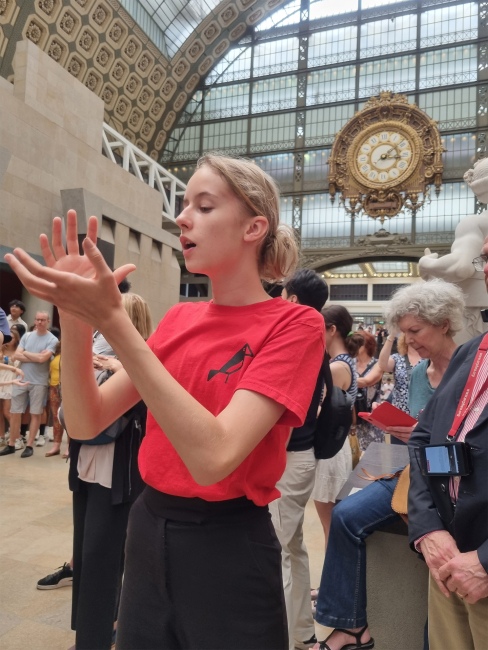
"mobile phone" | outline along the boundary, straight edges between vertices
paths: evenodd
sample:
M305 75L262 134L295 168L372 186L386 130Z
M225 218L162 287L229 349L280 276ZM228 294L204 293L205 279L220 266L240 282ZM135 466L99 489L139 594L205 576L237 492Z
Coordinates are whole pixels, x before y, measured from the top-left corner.
M420 448L418 457L422 474L425 476L464 476L469 475L472 471L472 465L469 445L463 442L453 442L437 445L430 445Z

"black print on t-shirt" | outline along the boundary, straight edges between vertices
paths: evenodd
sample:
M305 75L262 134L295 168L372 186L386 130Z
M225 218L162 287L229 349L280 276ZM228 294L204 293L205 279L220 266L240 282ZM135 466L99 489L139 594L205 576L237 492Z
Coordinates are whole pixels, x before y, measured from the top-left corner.
M226 378L225 383L227 383L230 375L240 370L242 367L246 356L255 357L249 345L245 344L235 355L218 370L210 370L208 376L207 381L209 381L218 374L225 374Z

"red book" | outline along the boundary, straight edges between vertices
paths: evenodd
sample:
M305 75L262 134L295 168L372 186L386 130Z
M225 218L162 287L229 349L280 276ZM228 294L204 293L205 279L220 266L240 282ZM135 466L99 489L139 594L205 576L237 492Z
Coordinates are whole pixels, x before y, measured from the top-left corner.
M383 402L370 413L366 412L359 412L358 416L371 423L384 431L387 427L410 427L417 424L417 420L410 415L388 402Z

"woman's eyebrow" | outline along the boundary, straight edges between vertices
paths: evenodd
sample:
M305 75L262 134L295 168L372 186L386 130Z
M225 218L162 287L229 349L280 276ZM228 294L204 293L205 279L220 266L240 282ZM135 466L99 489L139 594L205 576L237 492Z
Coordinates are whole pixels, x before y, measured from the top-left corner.
M206 196L211 197L215 199L218 199L219 197L207 191L202 191L195 195L194 199L202 198L200 197ZM183 200L183 204L184 206L188 205L189 201L189 199L185 196Z

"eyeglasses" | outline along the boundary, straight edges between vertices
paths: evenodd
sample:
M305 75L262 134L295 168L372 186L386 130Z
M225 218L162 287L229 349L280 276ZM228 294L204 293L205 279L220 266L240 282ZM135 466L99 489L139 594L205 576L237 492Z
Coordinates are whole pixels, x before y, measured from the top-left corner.
M49 319L43 318L45 319L36 318L35 321L38 322L45 322Z
M476 271L484 271L484 268L488 262L488 255L484 254L483 254L478 257L477 257L472 260L472 264L474 265Z

